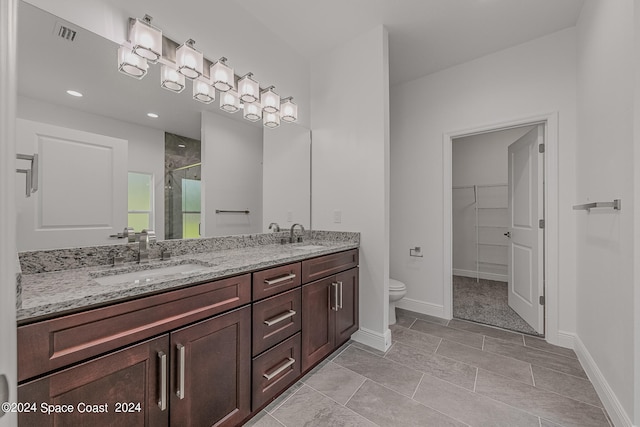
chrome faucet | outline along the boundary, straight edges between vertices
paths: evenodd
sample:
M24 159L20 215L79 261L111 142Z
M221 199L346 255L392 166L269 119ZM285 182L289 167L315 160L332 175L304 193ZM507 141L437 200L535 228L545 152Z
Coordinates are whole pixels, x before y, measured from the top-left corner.
M276 232L281 232L280 227L277 223L273 222L269 224L269 230L273 229L275 233Z
M293 237L295 237L294 233L296 225L300 227L302 234L305 230L303 225L298 223L295 224L293 224L291 228L291 232L289 240L290 243L298 242L302 242L303 236L301 235L296 238Z
M154 231L152 230L143 229L140 233L136 233L136 237L139 245L139 254L138 259L139 263L147 263L149 260L149 253L148 251L150 243L156 241L156 236Z

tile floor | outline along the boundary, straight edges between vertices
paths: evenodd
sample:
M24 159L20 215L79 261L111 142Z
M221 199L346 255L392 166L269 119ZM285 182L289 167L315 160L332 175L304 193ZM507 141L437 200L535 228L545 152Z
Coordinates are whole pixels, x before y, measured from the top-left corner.
M541 339L456 319L449 321L398 309L398 323L391 327L394 343L386 354L352 341L346 344L299 381L247 424L256 427L341 426L504 426L512 427L605 426L611 425L599 399L573 351L550 345Z

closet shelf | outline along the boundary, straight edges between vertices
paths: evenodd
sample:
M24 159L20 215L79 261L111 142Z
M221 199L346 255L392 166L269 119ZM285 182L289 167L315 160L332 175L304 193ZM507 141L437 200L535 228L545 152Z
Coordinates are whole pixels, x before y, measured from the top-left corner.
M491 265L498 266L502 266L507 267L508 265L509 264L501 263L490 262L482 261L477 261L478 264Z

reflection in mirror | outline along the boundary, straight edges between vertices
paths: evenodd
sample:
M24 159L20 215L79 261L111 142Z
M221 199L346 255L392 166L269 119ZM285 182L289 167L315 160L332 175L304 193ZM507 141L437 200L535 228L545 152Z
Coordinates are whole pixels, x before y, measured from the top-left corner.
M165 198L165 239L199 238L201 227L201 141L166 132L165 137L165 184L164 188Z
M279 222L283 229L297 222L310 229L310 132L299 125L284 123L277 129L264 129L260 123L252 124L242 118L242 112L231 114L221 111L217 102L206 105L192 100L190 87L179 94L160 89L159 67L151 67L144 80L135 80L118 72L116 65L116 44L26 3L18 2L18 119L31 123L17 139L17 149L24 154L38 153L42 161L39 176L39 190L28 199L24 197L23 181L16 180L18 200L18 234L33 237L19 240L19 251L123 243L117 236L132 220L139 228L148 223L159 239L201 237L264 232L270 222ZM165 195L166 177L172 174L165 169L165 132L202 141L201 160L183 164L190 167L201 161L200 172L197 168L185 170L179 188L181 194L171 198L170 206ZM55 30L62 26L68 27L77 33L73 41L60 38ZM197 192L196 176L200 178L201 194L200 206L181 196ZM148 191L129 204L127 186L134 191ZM250 214L216 214L215 210L249 210ZM67 89L83 93L82 97L68 96ZM43 64L47 65L43 79Z

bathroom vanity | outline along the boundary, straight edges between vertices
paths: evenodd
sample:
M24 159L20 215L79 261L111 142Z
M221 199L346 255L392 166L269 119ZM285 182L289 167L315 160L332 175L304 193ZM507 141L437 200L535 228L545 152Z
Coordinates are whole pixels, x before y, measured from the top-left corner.
M239 425L262 408L350 337L358 328L358 241L316 241L311 244L265 245L176 256L169 262L158 261L147 266L106 267L100 266L22 276L23 308L18 310L19 401L25 405L19 419L20 426L72 425L167 426Z

